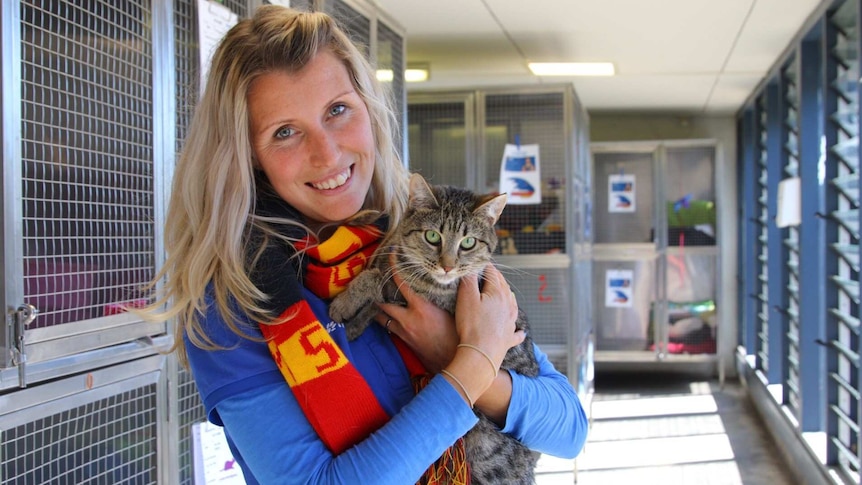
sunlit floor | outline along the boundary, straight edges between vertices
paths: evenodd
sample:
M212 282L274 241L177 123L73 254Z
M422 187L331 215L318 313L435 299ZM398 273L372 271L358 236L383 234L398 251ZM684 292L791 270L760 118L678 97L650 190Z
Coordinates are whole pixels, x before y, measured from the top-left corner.
M607 484L680 485L697 484L720 485L778 485L794 483L785 472L778 452L760 421L743 388L734 380L728 380L722 389L718 383L677 376L619 374L596 377L596 392L592 408L592 426L586 447L576 461L577 472L573 472L573 461L543 456L537 469L537 485L556 485L576 483L580 485Z

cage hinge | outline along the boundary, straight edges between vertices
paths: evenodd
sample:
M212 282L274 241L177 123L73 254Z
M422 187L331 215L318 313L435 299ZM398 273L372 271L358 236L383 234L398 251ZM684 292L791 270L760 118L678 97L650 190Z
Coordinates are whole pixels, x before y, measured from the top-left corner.
M26 377L26 364L27 358L25 344L25 337L26 327L35 320L38 310L36 307L30 304L21 304L13 314L12 336L13 340L11 348L11 356L12 364L18 367L19 387L23 388L27 386Z

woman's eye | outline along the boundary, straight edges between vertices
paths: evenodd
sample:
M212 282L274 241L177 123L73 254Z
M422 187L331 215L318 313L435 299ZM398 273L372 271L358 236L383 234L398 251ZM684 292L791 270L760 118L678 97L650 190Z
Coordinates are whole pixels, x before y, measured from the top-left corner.
M475 247L477 242L475 237L467 237L461 240L460 247L463 249L467 250L471 249Z
M433 230L425 230L425 238L427 242L433 245L439 244L441 240L441 237L439 233Z
M283 139L288 138L294 134L294 130L291 128L286 126L277 130L275 134L275 138L279 139Z
M330 116L336 116L342 114L347 108L346 106L342 104L337 104L339 105L334 105L330 110Z

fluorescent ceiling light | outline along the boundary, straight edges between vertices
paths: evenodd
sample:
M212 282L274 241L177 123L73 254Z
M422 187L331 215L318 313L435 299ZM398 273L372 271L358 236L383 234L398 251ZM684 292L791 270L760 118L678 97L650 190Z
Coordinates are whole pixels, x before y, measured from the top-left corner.
M405 71L405 82L423 82L429 80L429 73L428 69L424 68L407 68Z
M614 65L609 62L581 62L559 63L542 63L534 62L528 64L529 69L537 76L611 76L615 74Z
M376 76L379 82L392 82L394 78L394 72L390 69L380 69L376 71Z
M423 82L429 80L429 72L427 68L409 68L405 70L404 76L405 82ZM380 69L376 71L376 76L379 82L390 83L394 80L394 72L390 69Z

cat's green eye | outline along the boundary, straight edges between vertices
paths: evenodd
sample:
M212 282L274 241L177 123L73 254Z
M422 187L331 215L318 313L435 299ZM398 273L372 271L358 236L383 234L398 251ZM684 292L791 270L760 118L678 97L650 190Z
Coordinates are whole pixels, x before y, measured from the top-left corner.
M467 237L461 240L460 247L465 250L469 250L475 247L477 243L477 242L476 238L472 237Z
M431 230L426 230L424 234L425 238L427 242L433 245L438 245L441 241L441 235L437 231Z

